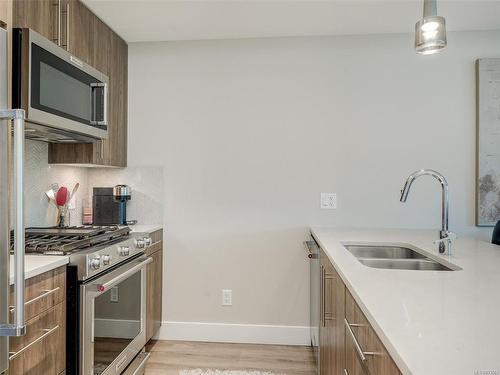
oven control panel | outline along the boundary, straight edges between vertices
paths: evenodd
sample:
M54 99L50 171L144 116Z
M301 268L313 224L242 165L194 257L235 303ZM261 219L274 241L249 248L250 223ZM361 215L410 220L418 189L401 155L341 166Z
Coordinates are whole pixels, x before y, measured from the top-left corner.
M76 263L84 267L79 267L79 280L85 280L103 272L110 268L115 266L138 254L143 253L150 246L152 242L151 238L143 236L144 235L138 236L131 235L129 238L116 244L110 245L86 254L78 254L74 257L71 257L71 263ZM85 265L81 264L84 260Z

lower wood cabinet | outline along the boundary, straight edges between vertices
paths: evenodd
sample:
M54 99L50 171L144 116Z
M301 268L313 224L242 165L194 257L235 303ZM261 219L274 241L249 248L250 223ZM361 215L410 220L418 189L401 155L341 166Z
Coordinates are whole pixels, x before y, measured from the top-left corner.
M152 244L147 250L146 254L154 260L151 263L147 265L147 287L146 318L146 341L149 341L158 331L161 325L162 315L162 287L163 277L162 273L163 265L163 238L162 229L151 234Z
M349 339L355 350L351 357L356 356L358 363L347 369L349 375L352 372L356 374L358 364L363 368L362 374L367 374L376 375L380 374L387 375L399 375L400 371L397 367L361 310L348 290L346 290L346 313L345 320L346 340ZM352 365L353 360L347 365Z
M35 375L57 375L65 372L66 358L66 300L65 295L66 275L65 266L26 280L25 289L26 332L24 336L10 338L9 343L10 358L9 375L20 375L24 374Z
M324 252L321 252L320 256L321 272L320 299L321 303L320 310L320 368L326 371L321 373L327 375L336 374L340 374L344 367L345 358L344 347L343 321L345 308L345 286Z
M320 256L321 269L320 328L320 375L401 375L399 370L345 285L325 253L322 249Z

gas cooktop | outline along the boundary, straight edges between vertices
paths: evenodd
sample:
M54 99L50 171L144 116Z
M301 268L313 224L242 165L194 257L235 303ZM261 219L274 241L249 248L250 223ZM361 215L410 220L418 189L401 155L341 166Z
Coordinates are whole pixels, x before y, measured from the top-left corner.
M77 227L69 227L65 228L53 227L37 228L39 227L29 228L25 229L25 253L30 254L61 255L68 255L97 246L104 246L115 242L118 240L128 238L131 229L127 227L109 226L79 226ZM13 249L13 241L11 236L11 252Z
M143 237L139 235L132 235L130 227L110 226L81 226L62 228L57 227L39 228L26 228L25 233L25 254L62 255L69 256L69 264L77 267L79 280L86 280L104 272L108 272L116 266L132 259L143 253L147 247L151 245L152 241L150 237ZM11 234L11 251L13 251L13 238Z

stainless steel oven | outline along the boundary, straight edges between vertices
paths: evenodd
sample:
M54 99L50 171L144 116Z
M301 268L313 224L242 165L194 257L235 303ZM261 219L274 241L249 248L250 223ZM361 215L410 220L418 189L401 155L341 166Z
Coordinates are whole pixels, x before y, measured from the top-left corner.
M142 255L96 278L80 284L80 349L80 375L112 375L121 374L130 363L142 350L146 343L145 323L146 317L146 265L151 262L151 258Z
M107 138L108 114L108 77L74 56L51 41L30 29L13 29L13 87L12 98L14 107L24 109L26 113L26 137L53 142L92 142L98 139Z

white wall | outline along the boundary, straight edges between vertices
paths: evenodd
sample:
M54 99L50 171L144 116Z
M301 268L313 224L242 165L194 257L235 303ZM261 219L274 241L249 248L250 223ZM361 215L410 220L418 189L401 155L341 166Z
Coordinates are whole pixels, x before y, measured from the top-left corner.
M417 181L406 205L399 202L399 191L407 174L421 168L432 168L442 172L449 179L451 194L450 228L462 235L470 235L488 239L491 230L474 227L475 125L474 98L474 60L479 57L500 57L500 32L470 32L449 34L449 48L441 55L422 57L412 51L412 35L289 38L131 44L129 50L129 105L130 111L129 164L161 164L165 172L165 193L164 200L166 233L164 319L170 321L304 326L308 325L308 263L300 242L306 238L307 228L314 225L376 227L438 228L440 224L440 186L430 178ZM332 211L319 209L319 192L337 192L339 209ZM221 307L222 288L233 289L234 307Z

